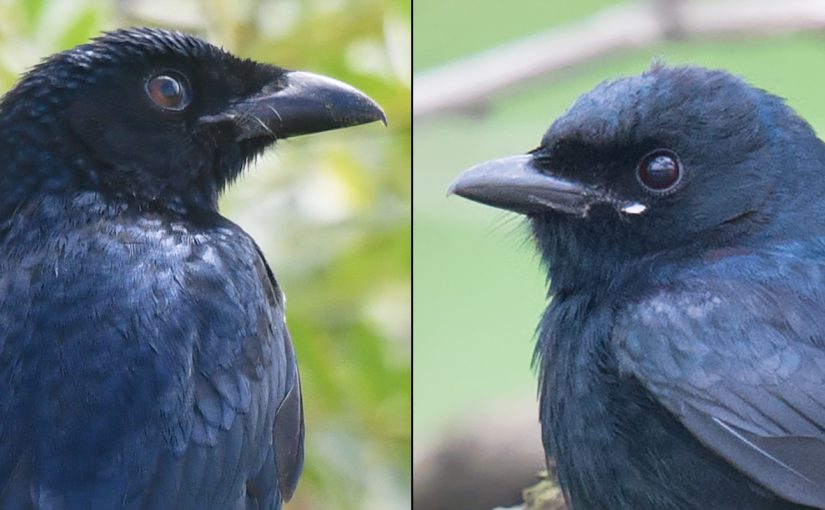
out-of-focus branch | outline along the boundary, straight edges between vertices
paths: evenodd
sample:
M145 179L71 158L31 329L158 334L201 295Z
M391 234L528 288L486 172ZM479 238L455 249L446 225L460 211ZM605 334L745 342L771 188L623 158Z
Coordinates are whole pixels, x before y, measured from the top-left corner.
M414 117L421 118L450 110L474 107L489 100L494 94L531 79L553 73L611 53L648 46L670 37L699 38L749 36L823 29L825 25L825 3L821 0L721 0L710 2L660 0L656 2L627 5L605 10L577 24L542 33L418 74L414 76Z
M468 413L448 429L441 432L440 439L420 453L415 454L413 484L414 504L415 510L439 510L490 509L496 506L508 506L523 502L522 490L535 482L537 474L545 464L537 413L537 405L530 394L522 398L514 398L504 402L489 403L487 407Z

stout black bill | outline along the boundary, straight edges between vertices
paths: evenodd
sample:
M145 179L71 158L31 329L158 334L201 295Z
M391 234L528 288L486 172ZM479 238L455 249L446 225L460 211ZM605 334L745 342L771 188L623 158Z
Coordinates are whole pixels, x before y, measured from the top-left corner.
M386 116L380 106L368 96L350 85L325 76L299 71L289 71L278 79L278 83L263 89L260 94L233 105L232 110L203 120L207 122L220 122L230 120L237 126L239 141L259 137L282 139L378 121L387 124Z
M604 196L591 188L575 182L550 175L542 172L534 166L533 158L529 155L520 155L493 160L476 165L460 174L449 187L448 194L454 194L484 204L524 214L532 214L546 212L553 210L576 215L585 215L592 204L604 200Z

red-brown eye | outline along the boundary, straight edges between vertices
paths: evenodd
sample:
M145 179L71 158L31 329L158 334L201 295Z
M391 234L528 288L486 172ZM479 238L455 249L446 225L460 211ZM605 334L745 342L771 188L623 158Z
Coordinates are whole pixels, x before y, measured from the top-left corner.
M146 87L147 93L152 101L158 106L164 109L179 111L186 107L189 102L189 95L184 81L180 78L166 74L160 74L148 80Z
M637 176L639 181L647 190L658 194L671 192L676 189L682 179L683 172L681 164L678 157L674 152L663 149L658 149L648 154L641 159L637 169Z

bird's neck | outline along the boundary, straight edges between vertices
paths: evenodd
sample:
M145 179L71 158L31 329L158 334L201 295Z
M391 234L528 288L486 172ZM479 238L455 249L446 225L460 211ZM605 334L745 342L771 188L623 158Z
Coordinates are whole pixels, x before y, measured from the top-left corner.
M617 240L615 231L603 232L598 231L599 224L608 228L608 224L594 223L592 230L583 230L577 219L559 216L552 218L543 218L532 223L533 232L547 272L550 296L554 298L571 294L584 293L597 298L615 285L627 267L634 262L636 255L628 252L624 247L633 246L632 242L624 243Z
M227 180L223 175L217 176L205 172L192 179L176 181L160 179L129 168L115 168L98 158L90 147L67 127L54 122L45 122L34 112L16 105L13 98L6 97L0 105L0 225L31 199L40 195L53 195L70 197L79 193L96 192L110 201L149 210L164 209L180 214L190 211L215 213L218 208L218 198Z
M46 193L69 193L78 187L74 165L82 164L81 158L63 158L59 153L61 136L56 131L56 127L37 120L32 112L19 111L8 106L10 101L6 100L0 106L0 225L7 220L29 200L36 195Z

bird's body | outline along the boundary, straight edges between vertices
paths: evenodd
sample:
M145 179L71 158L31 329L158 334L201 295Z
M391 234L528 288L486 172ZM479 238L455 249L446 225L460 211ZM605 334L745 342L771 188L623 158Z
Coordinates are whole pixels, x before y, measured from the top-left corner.
M236 226L217 215L192 218L149 213L114 205L89 191L75 196L70 204L47 200L19 211L0 244L0 270L4 275L2 293L5 305L0 312L0 321L4 326L4 417L14 417L3 430L12 441L3 441L2 479L12 481L3 488L3 504L29 498L32 479L39 482L37 508L246 508L246 483L263 473L268 490L278 491L274 473L263 472L268 455L272 454L273 419L278 408L293 391L292 427L296 451L300 440L300 400L297 367L285 324L282 296L252 240ZM180 473L184 462L200 465L184 475ZM267 494L268 501L281 500L278 492ZM43 225L43 230L31 230L31 224Z
M798 264L799 251L766 253L741 251L721 257L701 260L702 270L652 260L626 271L623 279L614 281L611 292L600 295L583 293L555 296L542 321L537 355L553 363L543 365L542 400L543 439L550 453L557 457L556 470L572 501L584 508L705 509L792 509L809 508L780 499L709 450L659 401L669 391L677 392L681 377L701 388L720 383L721 378L741 378L747 385L782 384L781 376L798 368L791 352L807 350L825 359L825 350L804 347L813 332L825 330L825 306L815 298L825 287L817 273L825 269L825 243L810 250L804 264ZM664 389L654 397L628 370L631 347L639 362L650 362ZM795 263L794 276L820 286L799 297L809 309L802 308L798 300L790 300L781 283L786 276L776 270ZM752 337L753 344L742 345L717 332L723 325L734 331L747 331L759 317L775 329L772 335ZM624 328L632 328L641 316L657 321L655 332L644 339L626 338ZM788 343L788 353L774 343L786 330L787 312L799 313L795 342ZM759 298L775 299L766 303L752 303ZM750 405L766 404L764 397ZM756 409L743 409L742 413L757 413Z
M825 178L825 146L810 128L778 99L723 72L700 69L657 67L641 76L604 83L582 98L547 131L540 146L528 155L498 160L467 170L452 186L456 193L481 202L527 214L549 276L551 301L539 327L536 357L540 371L541 419L546 454L555 458L559 481L573 510L782 509L825 508Z
M304 426L298 369L285 321L284 296L253 239L217 212L217 195L255 155L278 138L376 120L383 116L377 106L350 115L332 99L367 104L366 96L334 82L238 59L190 36L158 30L136 29L113 32L91 43L51 58L34 68L0 104L0 509L278 509L293 493L302 467ZM288 82L290 76L311 95L308 107ZM285 109L276 123L264 113L279 106Z

